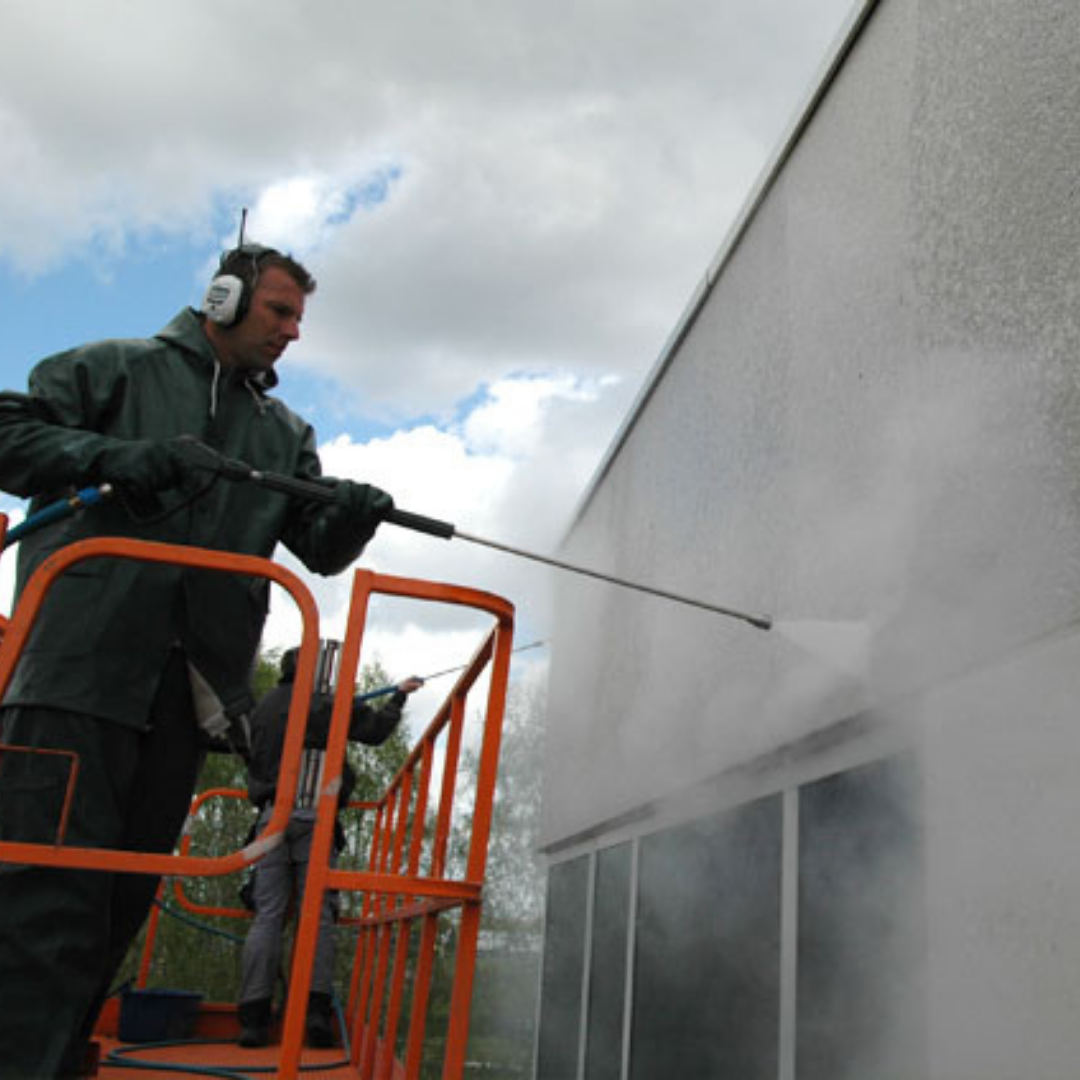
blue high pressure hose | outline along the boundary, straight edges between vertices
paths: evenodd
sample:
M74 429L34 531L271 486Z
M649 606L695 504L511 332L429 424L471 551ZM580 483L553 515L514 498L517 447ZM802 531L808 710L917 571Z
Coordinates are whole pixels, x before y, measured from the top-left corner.
M2 545L5 549L21 540L27 535L47 525L71 516L86 507L92 506L112 494L112 487L108 484L103 484L97 487L88 487L80 490L70 497L50 504L7 531Z

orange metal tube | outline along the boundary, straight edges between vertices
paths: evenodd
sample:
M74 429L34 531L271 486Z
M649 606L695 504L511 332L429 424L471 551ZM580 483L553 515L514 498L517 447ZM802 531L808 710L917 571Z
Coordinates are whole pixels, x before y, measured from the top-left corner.
M398 1028L402 1010L405 982L407 971L408 947L411 936L412 920L397 918L393 921L396 928L393 965L390 976L390 997L385 1024L381 1055L376 1056L375 1080L390 1080L393 1067Z
M438 915L431 914L423 917L420 943L414 982L410 1024L410 1034L406 1048L405 1073L407 1080L418 1080L423 1061L423 1049L426 1031L427 1011L434 968L434 960L437 943Z
M249 920L253 917L251 912L242 907L223 907L208 905L189 898L184 888L184 878L172 878L172 891L178 906L192 915L201 916L213 916ZM193 824L204 805L212 799L221 798L247 801L247 793L239 789L223 788L213 788L197 794L193 800L189 812L187 824L181 837L178 849L180 855L187 855L192 845L191 832Z
M443 1065L443 1080L455 1080L463 1073L467 1048L471 1001L481 910L479 903L465 905L462 911L458 935L454 980L451 993L451 1003Z
M458 908L471 901L478 901L482 899L482 888L474 887L473 895L469 896L460 895L435 899L417 900L399 907L387 914L370 916L367 921L371 925L376 926L386 922L399 922L409 920L418 920L423 917Z
M299 1058L322 907L332 852L333 834L353 703L361 641L366 621L372 574L359 569L354 575L348 627L342 649L339 676L326 747L323 782L316 805L316 817L304 890L297 926L290 980L290 992L285 1014L282 1040L281 1077L295 1076L299 1068ZM294 794L290 791L288 806L292 805Z
M427 749L427 758L433 758L432 745L445 726L444 716L452 718L448 730L448 747L443 769L442 790L436 835L436 850L445 852L449 829L450 803L456 784L456 772L460 745L461 723L464 713L460 690L456 687L452 693L450 709L442 711L427 731L422 742ZM385 951L388 946L388 936L396 915L386 910L386 900L384 894L379 901L372 921L383 928L373 932L373 940L377 942L379 963L372 977L373 986L376 990L381 987L385 972ZM364 1071L370 1073L378 1037L379 1009L375 1005L367 1019L362 1055L359 1061ZM433 883L433 878L422 879L411 877L416 890L412 895L426 892ZM432 874L441 871L440 856L434 855L432 861ZM422 831L422 821L417 824Z
M416 804L413 815L414 825L408 865L408 876L415 876L419 873L424 837L424 824L426 820L434 757L433 748L426 739L422 744L420 775Z
M497 603L497 623L389 787L378 808L370 842L369 870L330 868L327 861L309 867L304 904L313 923L327 887L364 892L350 995L352 1061L362 1077L375 1080L419 1078L441 911L461 908L443 1067L444 1080L459 1080L464 1069L481 912L481 899L491 821L512 640L512 608ZM468 692L490 666L491 676L471 817L468 855L463 879L446 875ZM280 1076L295 1077L309 980L299 965L311 965L311 951L298 930ZM326 788L320 798L319 813L338 780L343 759L347 719L344 703L336 701L327 749ZM403 1063L395 1059L396 1033L402 1019L411 927L420 920L421 935L412 982L412 997ZM391 578L387 591L380 576L359 572L354 587L353 610L366 612L370 592L392 591L410 584ZM433 836L425 827L437 738L447 740ZM354 678L360 645L358 624L351 618L343 655L342 682ZM445 600L447 587L429 586L424 592ZM425 844L430 842L427 872L421 872Z
M359 976L355 1012L355 1018L352 1044L353 1050L352 1060L354 1065L358 1063L361 1050L363 1028L372 994L372 985L377 934L377 928L373 925L365 925L358 942L357 957L358 968L362 955L363 969ZM379 812L370 845L369 864L378 865L378 854L382 846L382 839L388 810L385 801ZM365 893L362 909L362 918L370 915L375 908L376 894L368 889Z
M407 1077L419 1075L426 1012L437 937L437 916L432 912L435 907L455 906L452 901L425 900L417 903L416 897L432 896L445 866L465 710L465 695L484 669L493 648L489 640L478 652L473 664L463 673L449 703L436 717L413 754L431 758L434 738L446 728L447 744L435 837L431 860L431 876L418 877L423 823L426 812L426 792L417 802L424 810L414 814L414 839L420 842L410 847L408 879L413 903L387 911L385 899L368 918L399 924L399 946L404 937L406 927L419 916L423 926L417 969L413 983L413 999L404 1070ZM383 1050L379 1063L382 1071L391 1060L397 1032L391 1022L382 1039L379 1033L379 1010L376 1004L369 1010L363 1028L363 1054L353 1054L361 1067L361 1075L368 1075L373 1051L381 1043ZM470 981L475 957L474 938L459 954L459 971ZM370 992L378 993L382 987L381 969L386 953L379 949L381 955L370 978ZM509 630L512 625L509 608L499 611L499 626ZM505 681L494 691L497 697L505 697ZM458 1007L458 1015L467 1024L467 1012ZM459 1053L451 1047L451 1061L455 1053L463 1060L464 1048ZM479 900L480 886L476 884L474 903ZM361 1009L358 1013L358 1023L364 1019ZM414 768L411 758L404 768ZM495 722L501 724L501 710ZM490 814L484 825L490 827ZM404 892L399 888L393 891L400 895ZM369 972L372 959L368 956Z
M299 607L304 631L297 671L297 686L309 690L313 683L318 639L318 615L312 595L296 575L281 566L259 557L116 537L102 537L75 542L48 556L27 582L0 646L0 699L4 695L49 588L64 571L83 561L100 557L123 558L264 577L288 590ZM247 849L217 859L131 852L109 849L57 848L46 845L0 841L0 860L35 865L162 875L216 876L241 870L282 833L288 821L287 805L274 814L261 838ZM282 780L294 794L299 768L299 757L307 711L303 690L294 695L282 766Z
M406 972L407 951L410 923L406 920L396 919L397 932L394 944L394 956L390 979L390 995L386 1017L382 1060L376 1062L375 1080L388 1080L392 1064L398 1024L401 1012ZM408 826L413 772L411 768L403 777L398 829L396 830L395 849L392 868L395 873L400 872ZM395 896L386 901L395 910L400 907L401 897Z
M480 753L475 801L472 816L471 839L466 878L475 882L483 882L491 826L505 705L505 694L499 687L505 688L508 678L511 648L510 634L499 631L497 636L491 683L489 691L484 730Z
M401 991L407 969L408 952L412 922L432 909L428 906L437 901L427 901L425 905L418 904L414 896L407 905L403 896L393 917L401 920L396 963L395 982L399 989L392 1011L392 1021L388 1042L391 1048L387 1055L387 1075L391 1069L393 1062L392 1048L395 1044L401 1009ZM412 816L413 824L407 868L407 876L414 879L418 873L423 846L428 799L434 754L431 740L423 740L420 761L420 777L417 792L417 799ZM414 980L414 1002L418 986ZM425 985L424 998L426 1004L427 990ZM441 904L449 904L454 902L443 900ZM414 1009L412 1016L415 1021L416 1014ZM421 1018L420 1031L424 1026Z
M385 993L386 977L389 960L390 938L393 922L380 922L373 931L374 963L371 986L372 995L360 1062L362 1074L371 1075L381 1019ZM394 831L392 826L387 831L385 844L380 863L385 868L389 863ZM385 914L389 903L388 894L380 890L376 898L375 906L377 914ZM393 822L396 817L399 792L397 788L391 794L388 806L388 816Z
M430 873L433 878L443 876L447 860L449 837L465 713L465 698L455 693L451 706L451 717L443 766L442 780L431 859Z
M511 649L511 634L500 628L496 633L492 675L478 769L466 879L478 885L483 882L493 808L498 757L500 745ZM444 1061L444 1078L460 1077L465 1062L476 951L481 913L480 903L472 902L463 907L459 931L455 971Z

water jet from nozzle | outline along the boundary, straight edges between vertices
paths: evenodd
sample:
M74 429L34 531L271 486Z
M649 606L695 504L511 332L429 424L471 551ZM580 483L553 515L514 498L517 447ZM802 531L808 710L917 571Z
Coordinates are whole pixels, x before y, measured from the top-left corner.
M782 619L774 622L772 627L777 636L784 638L804 652L834 669L862 681L868 673L871 630L866 622L805 619Z

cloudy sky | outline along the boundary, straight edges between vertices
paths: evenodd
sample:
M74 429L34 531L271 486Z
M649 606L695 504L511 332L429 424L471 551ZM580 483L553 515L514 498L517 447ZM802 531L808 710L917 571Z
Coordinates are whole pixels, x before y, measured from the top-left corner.
M301 0L192 0L168 5L127 0L0 0L0 382L20 390L35 360L86 339L152 335L185 304L197 304L220 250L235 239L241 206L249 208L248 238L292 251L320 279L299 341L280 365L281 395L316 426L327 472L370 481L392 492L399 506L451 521L465 531L543 553L553 553L583 490L709 262L812 86L852 6L851 0L466 0L437 3ZM441 541L385 526L362 560L377 571L462 583L502 594L518 605L520 643L548 638L548 569L460 541ZM465 662L479 640L480 621L413 605L387 604L374 611L371 646L395 677ZM324 634L341 635L348 578L311 581L324 613ZM275 605L266 644L287 645L297 626L284 596ZM545 649L521 653L521 666L544 664ZM0 495L0 509L19 514L22 504Z

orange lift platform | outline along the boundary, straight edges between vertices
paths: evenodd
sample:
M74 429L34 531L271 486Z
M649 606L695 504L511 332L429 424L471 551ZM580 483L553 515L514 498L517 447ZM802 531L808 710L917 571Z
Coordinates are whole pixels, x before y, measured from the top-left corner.
M239 1048L235 1003L198 1003L192 1039L174 1044L121 1043L118 1001L112 997L98 1024L99 1077L114 1080L141 1076L318 1077L405 1080L434 1075L456 1080L464 1074L485 873L513 636L514 612L510 602L476 589L356 570L354 576L304 897L298 913L286 1002L277 1043L262 1049ZM302 638L274 811L262 832L239 850L212 857L193 854L187 831L173 855L75 847L64 843L65 820L78 779L78 761L71 755L66 805L53 844L0 842L0 862L160 875L173 886L176 902L192 914L250 918L245 908L203 907L185 895L184 881L244 871L282 840L295 796L319 646L319 616L312 593L294 573L268 559L124 538L97 538L74 543L49 556L28 582L10 619L0 619L0 698L5 692L43 599L56 580L74 565L97 558L131 559L266 578L292 595L302 619ZM346 869L330 864L352 702L370 602L377 595L469 608L491 617L490 628L380 800L354 805L372 816L366 869ZM355 895L351 920L357 931L347 997L341 1007L342 1045L325 1051L304 1047L305 1019L322 903L328 889ZM453 940L449 961L452 973L448 1020L436 1026L428 1015L439 941ZM459 767L469 707L481 727L468 741L479 756L474 781ZM149 922L136 987L145 987L152 962L159 910L156 906ZM220 789L204 792L191 806L195 815L211 800L244 798L244 792ZM450 857L451 830L466 818L467 849L460 858ZM0 744L0 765L5 754L35 752ZM0 546L9 523L0 513Z

